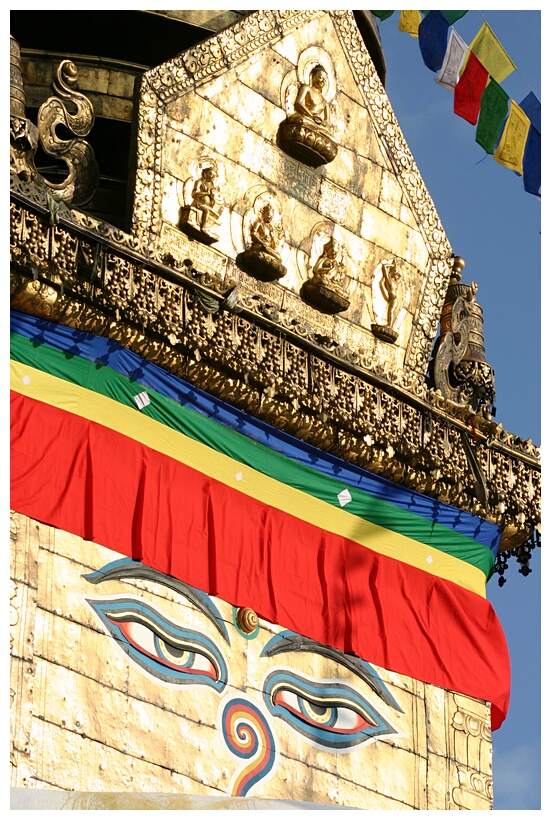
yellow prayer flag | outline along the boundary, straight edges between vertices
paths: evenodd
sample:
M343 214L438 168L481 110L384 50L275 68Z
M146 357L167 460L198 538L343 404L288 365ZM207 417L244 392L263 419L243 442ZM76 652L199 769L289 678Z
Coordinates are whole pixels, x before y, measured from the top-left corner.
M469 48L477 57L482 64L497 83L501 83L516 67L499 41L491 29L485 21L480 30L471 43Z
M422 19L421 11L401 11L399 21L399 30L408 33L414 37L418 37L418 29Z
M524 112L517 103L512 100L510 102L510 112L505 124L504 130L499 143L494 153L494 159L499 163L522 175L523 171L523 157L530 126L530 121Z

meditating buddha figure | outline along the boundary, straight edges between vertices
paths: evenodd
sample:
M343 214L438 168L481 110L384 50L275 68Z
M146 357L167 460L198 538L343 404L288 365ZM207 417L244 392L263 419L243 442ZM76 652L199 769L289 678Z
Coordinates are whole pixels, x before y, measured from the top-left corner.
M272 204L268 203L263 206L257 219L252 223L250 231L251 243L250 250L263 251L281 262L281 256L277 249L281 243L281 230L274 224L274 210Z
M332 236L325 244L321 254L314 266L312 280L312 284L320 284L327 288L344 294L345 271L343 263L338 257L338 246Z
M337 156L338 146L332 133L331 106L325 94L329 83L327 70L320 64L316 64L310 72L308 82L301 83L294 103L294 110L280 125L278 133L278 144L287 154L313 167L331 162Z
M327 73L323 66L317 65L311 70L309 82L301 84L294 104L295 112L289 119L307 124L325 133L330 137L330 107L323 93L328 83Z
M304 284L301 289L301 297L306 302L322 312L332 314L347 310L350 305L350 301L346 289L346 270L342 258L341 248L332 236L325 240L322 251L312 269L312 276Z
M280 220L275 220L275 207L269 202L265 202L260 208L250 223L245 241L246 247L245 251L236 258L237 264L249 274L263 281L271 281L281 278L286 274L287 270L282 261L281 251L284 240L284 232Z

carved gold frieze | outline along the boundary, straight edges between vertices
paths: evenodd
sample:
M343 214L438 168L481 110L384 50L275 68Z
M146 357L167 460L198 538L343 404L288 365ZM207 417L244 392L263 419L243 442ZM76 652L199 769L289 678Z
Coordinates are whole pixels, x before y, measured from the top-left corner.
M318 207L320 200L322 179L320 175L312 169L306 167L301 163L285 155L270 143L266 141L263 146L262 161L262 166L267 180L281 189L288 195L299 199L306 204L314 208Z
M431 345L437 330L440 305L449 279L451 250L396 121L351 12L302 12L258 11L143 76L138 105L137 169L134 196L133 232L156 253L177 257L181 246L166 222L189 231L194 218L190 195L181 208L179 220L174 197L190 177L184 169L207 153L225 174L227 208L212 239L231 267L237 255L239 266L253 277L278 281L278 287L292 299L304 285L295 260L298 248L322 217L347 231L346 246L355 263L349 275L355 282L346 294L351 306L335 308L331 340L343 336L340 313L346 312L348 323L363 330L362 366L395 379L402 378L421 396ZM388 343L396 330L389 328L381 345L373 342L371 327L389 327L368 317L372 272L385 257L384 250L397 254L398 268L410 296L400 330L392 351ZM241 264L253 245L253 257L262 244L243 233L246 192L262 186L265 180L276 197L289 257L272 238L260 252L260 269ZM314 160L292 150L282 137L281 124L304 131L303 150L318 152ZM405 259L413 257L400 219L405 207L412 216L408 223L408 236L414 227L415 257L423 267L419 270ZM274 222L255 214L261 232L269 233ZM333 157L324 154L323 141L341 146ZM386 186L385 191L371 190L371 178ZM272 320L285 326L286 314L279 312ZM316 324L315 311L310 311L309 324ZM389 164L388 155L397 155L398 163ZM204 243L212 240L206 235L194 237Z
M170 263L171 267L185 266L186 261L190 261L192 266L200 270L221 276L225 274L227 267L227 261L225 257L214 249L191 241L187 236L183 235L173 227L165 223L162 229L162 237L167 239L167 244L171 249L172 253L166 255L170 257Z

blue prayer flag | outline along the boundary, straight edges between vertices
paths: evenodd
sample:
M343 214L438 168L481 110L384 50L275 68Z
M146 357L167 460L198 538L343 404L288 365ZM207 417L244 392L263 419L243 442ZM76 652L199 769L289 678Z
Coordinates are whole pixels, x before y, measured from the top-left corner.
M523 160L523 171L524 187L525 191L539 197L541 185L541 133L531 124L526 144Z
M519 105L527 116L532 124L541 135L541 104L533 92L530 92Z
M420 48L423 60L427 68L435 72L441 68L445 56L447 44L449 24L448 22L440 11L429 11L420 24L418 31Z

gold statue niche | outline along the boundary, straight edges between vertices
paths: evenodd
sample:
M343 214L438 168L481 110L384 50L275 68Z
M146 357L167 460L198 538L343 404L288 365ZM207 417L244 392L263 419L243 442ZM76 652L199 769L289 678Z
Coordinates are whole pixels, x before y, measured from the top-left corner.
M346 280L346 271L343 259L343 251L333 236L326 237L321 251L312 269L312 276L303 285L301 289L301 298L308 303L322 312L332 314L342 312L348 309L350 302L345 288Z
M203 163L197 178L190 177L184 185L184 198L185 204L180 208L178 226L181 231L204 244L210 245L219 240L218 227L223 205L219 188L216 183L218 175L216 164L212 161Z
M294 101L294 111L280 124L278 132L278 144L288 155L314 168L334 160L338 151L338 145L332 132L332 115L331 102L326 95L329 82L328 70L321 63L317 63L310 69L307 82L301 82Z
M284 243L284 232L278 207L274 199L266 197L258 197L254 206L245 216L243 225L246 250L237 256L236 261L241 268L254 277L262 281L272 281L282 278L288 272L282 260L282 250Z

